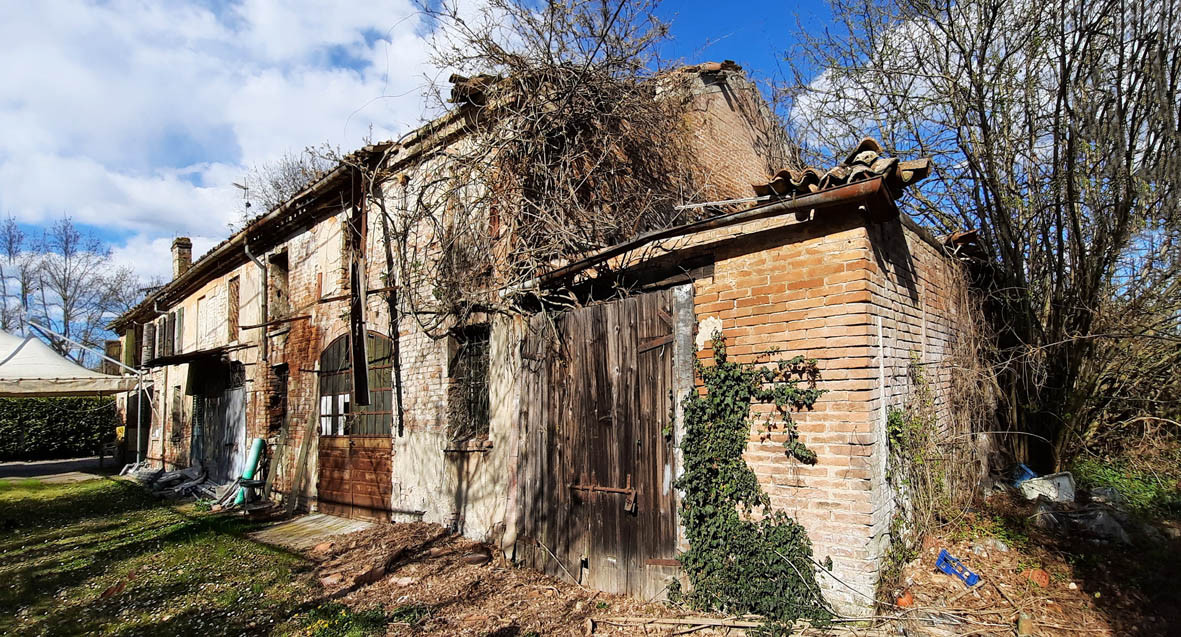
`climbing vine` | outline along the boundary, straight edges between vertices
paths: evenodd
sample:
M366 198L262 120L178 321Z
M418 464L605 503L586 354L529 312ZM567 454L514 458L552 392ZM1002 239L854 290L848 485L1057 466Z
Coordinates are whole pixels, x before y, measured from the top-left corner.
M948 521L958 519L972 498L972 468L950 461L955 458L971 458L970 437L954 427L949 419L940 419L936 402L935 381L917 354L912 352L908 367L909 390L900 404L887 409L886 430L888 449L886 477L894 502L894 510L889 527L890 543L882 566L878 590L887 602L901 592L900 575L905 564L917 557L923 538Z
M751 430L751 407L753 402L775 406L762 422L765 441L776 429L786 434L784 444L786 454L806 464L814 464L817 456L800 441L791 412L811 407L824 391L815 387L819 375L815 361L801 357L758 363L741 363L729 360L723 336L713 335L713 365L695 365L706 391L692 394L683 401L685 433L682 445L684 472L675 485L684 492L680 513L690 547L677 558L688 575L692 590L684 593L676 580L670 586L670 598L700 609L740 614L759 614L780 628L802 618L820 624L832 617L817 585L810 541L803 527L781 511L771 511L769 498L743 457Z

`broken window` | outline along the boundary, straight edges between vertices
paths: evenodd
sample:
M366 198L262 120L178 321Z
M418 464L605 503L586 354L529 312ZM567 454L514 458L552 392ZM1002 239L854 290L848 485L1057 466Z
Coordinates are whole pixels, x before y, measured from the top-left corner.
M489 366L490 330L487 324L467 326L454 334L454 352L450 359L449 372L450 381L448 407L448 431L452 442L460 442L487 437L489 430Z
M174 443L179 442L183 439L184 420L183 407L183 399L184 393L181 386L174 386L172 390L171 421L171 439Z
M367 335L369 395L369 404L365 406L356 405L352 397L352 378L351 349L348 334L336 339L322 352L320 364L320 435L390 435L393 411L392 404L392 341L384 336L371 332Z
M286 318L290 310L289 287L289 267L287 251L283 251L273 255L269 258L268 279L269 296L268 303L268 320Z
M236 276L229 280L228 285L227 312L228 340L231 342L237 341L239 337L240 325L239 321L240 311L240 277Z
M289 373L289 367L286 362L272 367L272 376L270 380L267 402L268 432L278 432L284 425L286 420Z

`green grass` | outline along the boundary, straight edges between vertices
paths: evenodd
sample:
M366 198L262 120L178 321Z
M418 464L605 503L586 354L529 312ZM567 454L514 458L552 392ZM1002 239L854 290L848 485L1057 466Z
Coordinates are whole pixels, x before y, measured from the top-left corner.
M1028 545L1030 540L1029 536L1024 527L1026 520L1019 518L1009 518L993 513L976 512L966 514L952 525L949 530L949 538L954 541L971 540L989 537L998 539L1010 547L1019 549Z
M1176 518L1181 516L1181 490L1176 479L1170 476L1163 477L1151 472L1140 470L1122 462L1104 462L1090 458L1084 458L1074 462L1070 468L1073 475L1080 486L1087 488L1105 487L1114 488L1126 501L1128 509L1137 515L1150 518Z
M243 535L253 527L241 519L200 513L191 507L174 508L127 482L101 479L72 484L44 484L34 480L0 480L0 609L0 634L39 635L222 635L265 634L301 611L312 590L307 563L299 556L253 542ZM102 599L103 592L122 584L122 590Z
M383 609L374 609L358 612L338 603L329 603L317 607L299 617L299 624L303 630L301 632L312 637L361 637L385 631L386 626L391 622L401 622L415 626L430 615L430 610L425 607L413 605L401 607L390 613L386 613Z

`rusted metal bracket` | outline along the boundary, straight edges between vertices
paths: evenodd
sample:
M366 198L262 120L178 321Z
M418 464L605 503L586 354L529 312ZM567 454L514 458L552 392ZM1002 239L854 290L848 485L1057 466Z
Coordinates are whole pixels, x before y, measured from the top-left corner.
M351 294L342 294L344 295L339 295L320 298L316 303L320 304L339 301L343 300L347 300L351 298ZM367 290L367 296L399 290L399 286L393 285Z
M672 343L674 336L671 334L660 337L658 337L639 343L638 348L638 353L642 353Z
M569 488L573 490L604 493L623 494L627 496L624 505L624 510L630 513L634 513L636 509L636 491L632 485L632 477L630 473L626 477L626 487L624 488L603 486L594 484L588 484L582 483L569 485Z
M251 325L245 325L238 327L241 330L255 329L289 323L297 321L310 319L312 315L299 315L270 321L263 323Z

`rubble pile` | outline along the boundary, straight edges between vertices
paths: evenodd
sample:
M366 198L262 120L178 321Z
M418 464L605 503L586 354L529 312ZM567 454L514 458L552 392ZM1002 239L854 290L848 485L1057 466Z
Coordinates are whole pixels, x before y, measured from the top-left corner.
M904 567L899 588L890 592L885 614L910 624L914 634L930 635L989 634L1083 635L1164 634L1176 610L1152 602L1153 590L1130 581L1143 568L1135 559L1151 560L1154 551L1173 552L1177 541L1169 526L1162 527L1129 513L1120 494L1112 488L1079 489L1069 471L1039 477L1021 466L1016 480L993 478L985 487L989 495L982 510L969 511L948 531L926 538L917 558ZM947 567L948 559L963 572Z
M144 462L126 465L119 475L132 479L160 496L175 499L190 497L211 502L211 506L218 508L226 508L232 505L238 491L239 484L238 480L225 484L220 484L209 479L208 474L199 463L181 470L166 471L162 468L154 469Z

